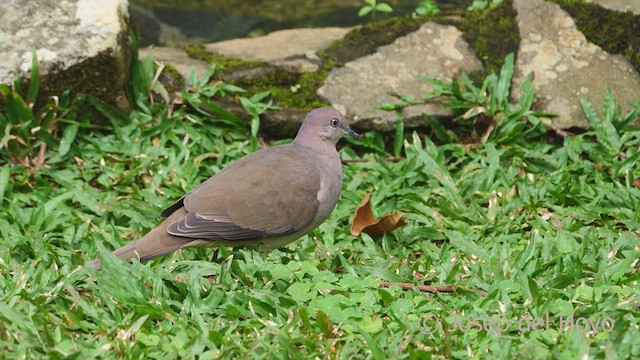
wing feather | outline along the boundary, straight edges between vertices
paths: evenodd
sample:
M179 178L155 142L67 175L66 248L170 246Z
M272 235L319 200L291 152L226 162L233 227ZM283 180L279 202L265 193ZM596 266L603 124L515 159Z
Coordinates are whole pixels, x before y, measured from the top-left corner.
M264 150L247 156L228 166L219 173L194 189L181 200L188 213L184 218L169 226L168 232L173 235L192 238L216 240L249 240L283 236L293 233L312 223L318 212L319 204L318 195L321 183L320 170L305 152L291 145L285 145ZM177 203L167 210L177 207Z

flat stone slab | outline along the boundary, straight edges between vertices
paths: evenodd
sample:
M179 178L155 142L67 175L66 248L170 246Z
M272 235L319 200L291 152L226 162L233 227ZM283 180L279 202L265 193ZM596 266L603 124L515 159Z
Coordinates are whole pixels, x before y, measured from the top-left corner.
M166 47L148 47L139 50L139 59L144 60L147 56L151 55L154 60L160 63L169 64L174 67L179 74L185 79L189 79L191 71L194 70L199 77L206 71L210 64L204 61L193 59L183 51L178 49Z
M229 57L247 60L264 61L282 67L287 71L302 72L311 72L317 70L318 59L315 53L327 47L334 41L342 38L352 29L348 28L328 27L330 28L295 29L276 31L264 36L249 38L236 39L208 44L205 45L205 50Z
M586 0L586 2L591 3L597 4L605 8L612 10L623 12L629 11L637 15L640 15L640 0Z
M611 88L617 103L627 112L631 107L627 105L627 101L638 101L640 92L640 76L623 55L612 55L587 40L583 33L578 30L573 19L559 5L540 0L514 0L513 4L518 14L517 19L521 37L521 43L517 58L513 84L516 100L519 87L529 74L533 74L533 81L536 91L536 96L542 100L543 110L558 114L558 117L546 120L548 125L554 128L568 128L573 127L588 128L589 125L580 106L578 96L583 96L593 104L596 110L601 111L606 88Z
M125 95L125 85L130 67L130 50L128 30L128 0L68 0L64 1L50 0L33 1L15 0L3 0L0 5L0 83L8 84L12 82L14 74L25 80L30 78L32 58L31 49L35 48L39 62L41 83L41 95L57 95L65 89L94 94L100 99L125 110L129 108L129 103Z
M381 131L391 131L395 126L395 113L376 109L381 104L387 102L400 103L398 99L392 96L393 93L412 96L419 100L422 95L431 91L433 86L419 79L423 77L432 77L448 81L462 71L469 73L483 70L482 65L466 42L461 37L462 33L454 27L427 22L418 31L397 39L393 43L379 48L374 54L360 58L348 63L343 67L332 69L324 85L318 91L318 95L340 110L345 111L352 120L353 125L362 129L373 129ZM409 106L403 110L406 126L415 127L425 124L421 115L425 113L437 117L450 117L452 113L440 103L435 102L424 105Z

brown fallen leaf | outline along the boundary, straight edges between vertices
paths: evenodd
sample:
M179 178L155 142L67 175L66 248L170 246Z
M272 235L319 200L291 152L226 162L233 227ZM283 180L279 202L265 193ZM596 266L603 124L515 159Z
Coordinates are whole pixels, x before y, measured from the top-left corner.
M370 199L375 190L372 190L369 194L365 196L356 210L354 217L351 224L351 234L354 236L358 236L363 232L371 236L378 236L402 226L406 225L407 221L402 213L390 214L386 214L379 219L374 218L371 208Z

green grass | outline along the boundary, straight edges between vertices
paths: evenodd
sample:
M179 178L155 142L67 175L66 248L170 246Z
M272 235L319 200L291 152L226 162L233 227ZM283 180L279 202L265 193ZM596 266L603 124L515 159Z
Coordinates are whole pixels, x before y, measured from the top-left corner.
M365 159L345 165L343 194L335 211L313 234L267 256L252 251L220 249L220 263L210 262L212 249L190 249L142 264L123 265L105 252L134 240L160 222L159 212L195 185L258 146L250 126L220 109L206 113L200 105L213 108L209 96L241 96L236 88L201 83L182 94L184 105L172 107L148 101L150 63L137 67L132 93L138 105L131 114L118 114L94 101L91 110L109 118L108 130L80 126L72 142L50 142L43 166L24 166L4 155L0 160L0 354L6 358L289 358L293 359L426 358L623 358L640 356L638 261L640 254L640 172L639 159L640 131L625 120L638 114L620 114L609 95L601 118L584 103L595 130L563 139L525 131L500 117L486 143L461 145L443 128L437 143L408 133L401 146L403 160L389 163L381 135L369 132L361 142L350 141L342 151L343 160ZM349 221L362 197L375 187L372 205L378 214L403 211L409 224L382 238L353 238L349 233ZM569 315L615 326L588 333L559 327ZM454 293L431 293L380 286L381 282L458 286ZM520 319L547 316L550 326L530 332ZM478 320L511 320L509 329L480 328ZM79 268L101 253L106 267L100 272ZM265 109L260 99L242 100L253 115ZM474 319L470 329L455 328L454 318ZM498 136L510 128L523 136ZM29 146L39 148L36 138Z

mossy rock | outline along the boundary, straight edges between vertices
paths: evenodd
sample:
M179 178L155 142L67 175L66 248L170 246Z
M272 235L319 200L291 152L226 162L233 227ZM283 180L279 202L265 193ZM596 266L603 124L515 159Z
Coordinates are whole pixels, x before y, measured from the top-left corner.
M216 65L216 70L218 74L222 71L226 71L229 72L242 69L255 68L263 65L266 63L259 61L254 61L232 58L213 53L208 51L203 44L189 44L182 48L191 58L207 62Z
M466 12L462 21L456 24L463 32L463 37L471 46L476 52L480 60L484 65L486 74L495 73L499 72L506 56L510 53L517 53L520 42L519 28L518 28L515 11L511 0L505 0L495 8L480 10ZM485 74L477 74L483 78Z
M208 52L203 45L188 45L183 48L192 58L216 64L216 78L244 88L249 96L264 91L270 91L275 104L281 107L301 111L307 111L314 108L329 105L316 95L316 91L324 82L328 73L333 67L342 65L350 60L373 53L380 46L388 44L398 38L416 30L427 18L413 19L404 17L374 22L356 28L350 32L341 40L336 41L325 50L319 52L321 63L317 71L306 73L292 73L265 62L244 60L231 58Z
M336 41L326 49L319 52L318 55L335 66L342 66L348 62L367 55L374 53L378 47L390 44L398 38L416 31L422 24L431 19L426 17L414 19L410 17L398 17L390 19L374 22L360 26L351 31L342 39Z
M621 12L607 9L595 4L589 4L579 0L551 0L559 5L573 17L579 30L583 33L589 41L599 46L610 53L617 54L621 54L628 58L636 70L640 71L640 16L629 12Z
M342 66L351 61L374 53L379 47L393 43L396 39L416 31L426 22L431 21L460 28L464 33L463 37L473 47L485 66L486 72L471 75L475 79L481 80L486 73L498 72L507 54L517 51L520 40L519 33L511 0L509 0L493 9L481 11L455 13L456 17L450 17L451 13L445 13L441 16L420 18L400 17L373 22L353 29L343 38L334 42L327 48L318 52L320 63L317 71L309 73L292 73L265 62L234 59L208 52L203 45L188 45L184 50L193 58L217 64L215 78L241 87L247 90L247 96L266 91L270 91L275 105L298 114L328 104L317 96L316 92L324 83L329 72L335 67ZM495 36L496 33L509 34L509 36Z

